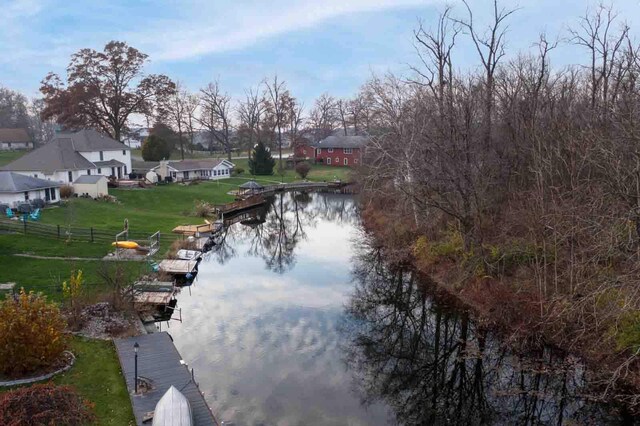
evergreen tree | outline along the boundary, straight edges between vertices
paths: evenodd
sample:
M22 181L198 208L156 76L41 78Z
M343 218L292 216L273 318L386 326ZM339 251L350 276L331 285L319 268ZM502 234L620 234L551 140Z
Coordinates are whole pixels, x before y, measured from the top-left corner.
M258 175L272 175L275 161L272 157L271 153L262 142L258 142L253 151L249 159L249 167L251 174Z
M165 159L169 159L172 151L172 147L171 143L167 141L163 138L159 136L153 134L146 138L142 145L142 156L145 161L159 161Z

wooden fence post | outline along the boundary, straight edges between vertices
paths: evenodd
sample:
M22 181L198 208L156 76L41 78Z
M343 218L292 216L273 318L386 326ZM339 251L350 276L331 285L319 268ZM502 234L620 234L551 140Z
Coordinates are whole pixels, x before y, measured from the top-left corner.
M24 233L26 236L27 232L27 215L25 215L27 214L23 215L23 219Z
M60 226L58 223L57 228L57 238L60 239Z
M93 227L91 227L90 230L91 238L91 242L94 242L94 236Z

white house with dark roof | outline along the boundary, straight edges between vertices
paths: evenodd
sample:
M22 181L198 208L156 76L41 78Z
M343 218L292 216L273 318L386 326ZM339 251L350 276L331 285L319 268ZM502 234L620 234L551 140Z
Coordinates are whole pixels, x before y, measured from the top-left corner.
M235 165L227 160L209 159L188 159L190 160L170 161L166 160L159 163L159 165L151 169L163 180L167 177L171 177L174 181L203 180L213 180L229 178Z
M11 171L33 177L71 184L79 177L85 175L93 175L114 176L119 179L126 178L131 171L131 155L129 147L117 141L94 130L89 129L71 133L65 133L59 134L42 146L28 153L2 168L2 170Z
M53 181L35 178L17 173L5 171L0 171L0 204L8 205L12 208L16 208L19 204L37 199L42 199L46 204L57 203L60 199L59 188L61 184Z
M33 142L25 128L0 128L0 150L23 150L33 148Z

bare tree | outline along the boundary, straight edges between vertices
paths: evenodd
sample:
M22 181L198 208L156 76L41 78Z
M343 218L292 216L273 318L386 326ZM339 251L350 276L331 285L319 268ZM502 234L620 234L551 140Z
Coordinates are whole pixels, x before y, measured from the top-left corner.
M264 111L264 101L259 95L259 91L252 88L245 91L245 99L239 102L237 109L240 124L239 129L240 137L246 141L245 148L250 152L257 141L261 121Z
M485 92L484 109L485 134L484 141L487 146L492 144L493 125L494 90L495 86L495 74L499 63L505 54L505 37L507 29L506 20L518 9L511 9L499 8L498 4L498 0L493 0L493 20L486 32L480 33L474 21L473 13L467 1L463 0L468 15L466 19L454 19L454 21L465 28L475 47L482 65L484 72L484 88Z
M179 82L176 85L176 90L170 97L167 103L167 115L168 121L177 131L179 140L181 156L182 160L184 160L184 144L183 131L186 130L188 117L187 114L189 94L182 86Z
M309 124L314 132L316 139L323 139L332 134L335 129L339 127L339 114L337 110L337 102L335 98L324 92L315 102L314 105L309 114Z
M228 161L231 161L231 152L232 148L231 133L232 128L231 117L231 97L226 93L222 92L217 81L208 84L204 89L201 89L201 115L198 121L223 148L227 154Z
M272 108L274 119L274 125L277 132L277 139L279 158L279 163L278 167L281 174L283 169L282 158L282 130L287 120L286 113L286 105L282 102L287 92L285 81L279 81L276 73L271 82L265 79L264 83L266 88L266 94Z

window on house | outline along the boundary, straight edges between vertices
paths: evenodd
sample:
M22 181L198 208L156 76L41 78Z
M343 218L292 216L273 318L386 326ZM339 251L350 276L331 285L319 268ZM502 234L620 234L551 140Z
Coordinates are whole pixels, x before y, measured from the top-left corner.
M327 159L327 165L331 165L331 159L329 156Z
M56 200L56 189L54 188L50 188L50 192L51 200L54 201Z
M335 163L339 165L340 161L339 162L339 157L336 157L335 159Z
M122 155L125 156L126 156L126 150L122 150Z
M328 152L331 153L333 153L333 148L328 148Z
M343 163L346 167L348 164L348 158L344 158Z
M28 192L24 192L24 200L27 201L29 200L29 192L27 191Z
M354 164L357 164L358 163L358 159L354 159Z
M104 161L104 158L103 151L100 151L99 154L100 161Z
M98 168L97 171L98 174L101 174L101 168Z
M343 148L343 153L346 154L352 154L352 148Z
M8 148L11 148L12 144L10 141L8 144Z
M322 150L322 148L318 148L317 151L318 155L321 154Z
M124 169L124 174L127 174L127 167L125 164Z
M33 177L36 178L39 176L36 174L34 174Z
M87 169L87 175L91 175L91 170L89 169Z
M73 180L73 176L72 171L68 171L68 181L71 183Z

